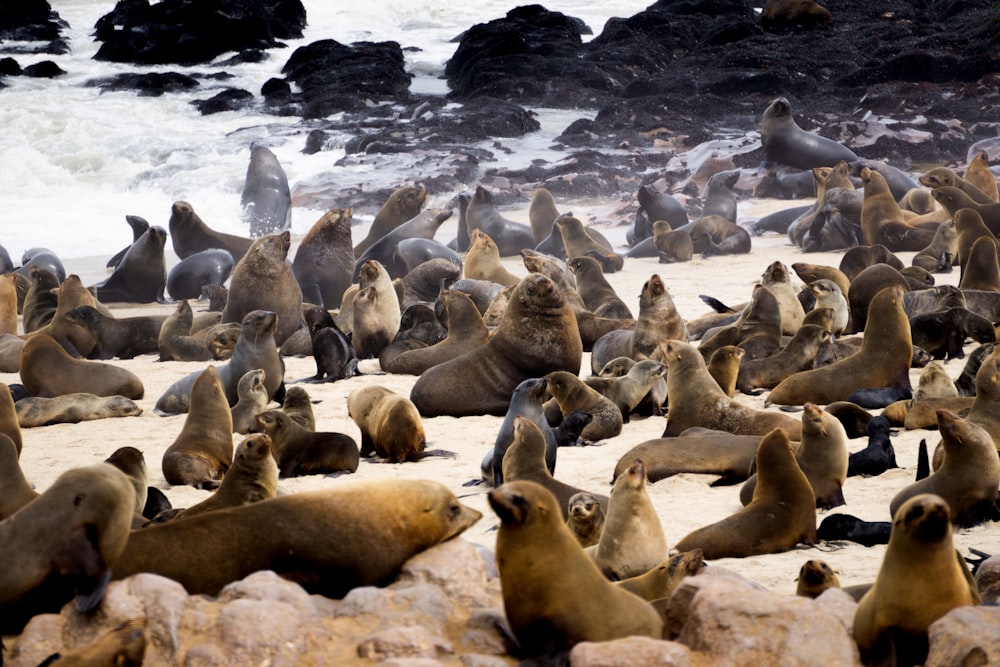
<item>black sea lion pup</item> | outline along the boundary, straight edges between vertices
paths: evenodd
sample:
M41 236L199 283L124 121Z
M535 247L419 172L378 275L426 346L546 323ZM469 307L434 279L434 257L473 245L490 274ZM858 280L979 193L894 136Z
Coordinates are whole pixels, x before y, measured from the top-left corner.
M896 665L917 665L926 662L928 646L927 632L930 625L956 607L979 604L981 599L969 572L953 546L949 507L943 499L932 494L921 494L911 498L894 513L891 537L874 585L862 598L855 612L852 633L865 664L880 664L891 655Z
M828 541L844 540L852 541L868 547L879 544L888 544L892 522L866 521L852 515L840 513L827 515L817 528L817 539Z
M870 476L877 476L891 468L897 468L894 449L890 439L891 432L889 419L884 416L878 416L871 419L867 428L869 440L866 448L849 455L847 476L863 475Z
M507 620L524 653L529 656L559 653L568 650L580 641L601 641L635 635L659 638L662 632L662 621L653 607L635 595L608 582L584 552L564 522L555 498L541 486L530 482L509 482L489 493L489 503L501 521L497 539L496 555ZM539 549L544 549L548 557L538 560Z
M280 478L314 474L354 473L359 465L359 451L357 443L349 436L335 432L313 432L307 430L284 413L277 410L269 410L257 415L257 430L267 433L271 437L274 457L278 463Z
M343 333L325 308L309 308L304 310L304 318L310 333L311 347L317 370L315 375L306 381L313 382L331 382L349 378L360 373L358 369L358 358L351 341L351 336Z

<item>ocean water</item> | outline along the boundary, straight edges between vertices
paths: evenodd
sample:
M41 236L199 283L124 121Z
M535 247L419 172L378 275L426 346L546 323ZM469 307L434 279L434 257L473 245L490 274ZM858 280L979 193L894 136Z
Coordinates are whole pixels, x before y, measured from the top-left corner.
M92 60L99 46L91 37L94 22L114 7L113 0L50 0L52 6L71 27L66 34L72 51L64 55L15 55L22 67L43 60L54 60L67 74L54 80L7 77L7 88L0 90L0 241L17 264L25 249L41 246L55 250L73 271L73 259L108 257L132 240L125 214L143 215L153 225L166 226L172 201L186 199L212 228L245 235L239 200L252 142L261 141L270 147L283 165L291 186L329 170L343 152L334 150L306 156L301 152L308 130L295 119L244 111L203 116L189 103L215 95L212 82L205 82L194 92L142 98L131 92L104 92L84 84L93 79L131 71L172 71L205 72L210 68L166 66L146 68ZM522 2L491 0L463 4L428 0L376 0L366 3L320 0L304 0L308 21L303 40L289 40L287 49L272 50L265 62L225 67L235 78L218 85L257 91L266 79L280 75L280 68L296 47L327 37L343 42L393 40L420 49L407 54L407 67L414 75L412 92L446 95L443 69L457 45L451 40L472 25L499 17ZM513 166L549 151L548 144L574 119L594 114L594 110L539 111L543 130L509 144L515 152L503 158ZM608 17L634 15L649 2L624 0L586 1L558 0L544 3L546 7L582 18L598 35ZM322 212L295 207L292 214L293 234L304 234ZM453 193L433 193L431 205L442 205Z

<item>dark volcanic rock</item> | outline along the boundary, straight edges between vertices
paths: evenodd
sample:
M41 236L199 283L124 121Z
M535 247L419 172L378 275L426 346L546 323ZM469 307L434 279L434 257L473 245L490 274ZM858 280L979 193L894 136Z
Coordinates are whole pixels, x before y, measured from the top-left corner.
M134 90L141 96L159 96L166 93L188 90L198 87L199 83L194 77L176 72L166 72L164 73L151 73L147 74L127 73L105 78L91 80L85 85L101 88L102 92L113 91Z
M51 7L47 0L6 0L0 3L0 51L6 52L62 54L70 51L67 42L61 35L62 29L68 26ZM3 42L24 42L43 43L33 46L12 48L2 45Z
M300 0L166 0L152 5L146 0L120 0L114 9L95 23L95 38L103 43L94 59L141 64L175 64L190 65L208 62L226 52L273 48L283 46L279 40L301 37L307 16Z
M232 111L246 108L251 105L254 99L252 93L242 89L228 88L206 100L197 100L192 102L202 115L207 115L227 111Z
M67 73L55 63L49 60L45 60L25 67L22 72L26 76L37 78L53 78Z

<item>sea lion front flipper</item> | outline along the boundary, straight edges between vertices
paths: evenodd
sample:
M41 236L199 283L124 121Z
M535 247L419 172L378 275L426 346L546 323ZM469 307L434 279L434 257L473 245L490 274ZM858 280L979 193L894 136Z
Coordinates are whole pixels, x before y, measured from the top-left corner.
M90 578L82 579L81 582L87 586L83 589L77 588L77 594L74 600L74 608L81 613L89 613L95 610L100 603L103 597L111 578L111 573L109 569L104 568L96 578Z

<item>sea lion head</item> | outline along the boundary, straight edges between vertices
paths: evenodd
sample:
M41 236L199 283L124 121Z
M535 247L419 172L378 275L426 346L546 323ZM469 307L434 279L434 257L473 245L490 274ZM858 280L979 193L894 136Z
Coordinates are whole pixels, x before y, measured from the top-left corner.
M593 519L600 510L600 506L597 500L592 494L585 492L578 492L571 497L568 502L568 512L576 522L587 522Z
M771 102L765 110L764 115L764 119L775 119L792 118L792 110L790 102L784 97L778 97Z
M567 212L562 214L556 218L554 222L558 229L563 233L570 232L583 232L583 223L571 213Z
M605 364L605 365L598 374L599 377L618 377L626 375L636 363L636 362L629 357L616 357Z
M359 277L362 284L370 284L378 279L381 273L385 273L388 278L388 274L383 265L376 260L368 260L363 263L359 272Z
M255 310L246 314L241 322L241 328L240 337L244 336L255 341L261 336L269 333L273 334L277 327L278 321L278 315L271 311L261 310Z
M512 396L512 401L516 397L534 402L541 403L547 398L548 380L544 378L532 378L522 381L515 389Z
M260 392L267 392L264 386L265 372L263 369L255 369L246 372L240 379L238 383L238 394L242 396Z
M235 458L247 461L259 461L271 455L272 449L272 441L269 435L265 433L253 433L244 439L237 448L235 454Z
M137 416L142 414L142 410L132 399L119 395L104 398L104 407L110 414L110 416L117 417Z
M666 287L661 278L658 274L653 274L644 284L640 296L640 306L645 298L649 304L661 295L667 292Z
M479 250L489 250L496 249L496 245L492 238L480 229L473 229L471 240L472 248Z
M656 360L651 359L647 359L633 364L632 369L628 372L634 372L647 378L658 378L662 377L666 374L667 370L666 366L662 363ZM739 348L735 348L739 352L738 356L741 358L743 355L743 350Z
M273 436L287 426L291 421L290 416L279 410L267 410L255 416L256 425L250 429L252 433L265 433L269 436Z
M894 517L890 541L890 547L895 540L902 539L927 544L935 544L951 538L950 508L947 502L936 494L920 494L909 499L899 507Z
M528 528L534 525L545 525L555 521L561 522L562 513L553 494L537 483L521 480L506 483L489 491L488 498L489 504L500 520L503 527L507 529L524 527Z
M805 404L802 419L803 433L807 433L813 435L820 435L824 436L828 435L828 431L826 427L826 420L824 412L822 408L815 404L810 402Z
M194 211L191 204L182 200L178 200L173 203L171 209L171 214L170 223L172 227L176 225L194 225L202 221L194 215Z
M620 485L624 488L637 489L641 489L646 486L647 478L646 466L641 459L635 459L624 472L616 481L615 485L616 489Z
M476 189L469 205L487 205L485 204L494 205L494 199L492 194L482 186L480 184Z
M681 341L664 339L657 343L663 358L669 368L672 364L676 364L683 359L686 344Z
M167 237L167 232L162 226L150 226L144 234L147 236L147 242L152 244L153 249L163 248L165 245Z
M936 411L938 426L941 433L946 451L957 449L976 439L982 444L989 446L993 445L992 437L985 429L973 422L962 418L950 410L942 409Z
M973 209L963 208L954 213L953 220L957 233L961 233L967 230L976 229L985 225L979 212ZM949 200L947 191L934 190L932 194L944 205L944 200Z
M920 184L932 189L947 186L955 186L956 182L954 177L955 175L950 169L939 167L935 167L926 172L918 178Z
M821 301L832 296L837 295L843 296L840 288L834 281L827 279L821 279L809 283L809 290L817 301Z
M550 279L540 273L531 273L520 281L515 288L516 300L532 309L546 310L561 308L566 302L561 293Z
M781 261L775 261L769 265L762 275L762 280L765 286L770 285L790 282L790 276L787 268Z
M96 326L99 322L101 318L101 313L91 306L79 306L67 312L64 316L75 324L82 326Z
M827 588L840 586L838 577L831 566L824 561L816 559L810 559L804 563L800 570L797 578L798 584L798 594L802 595L819 587Z

